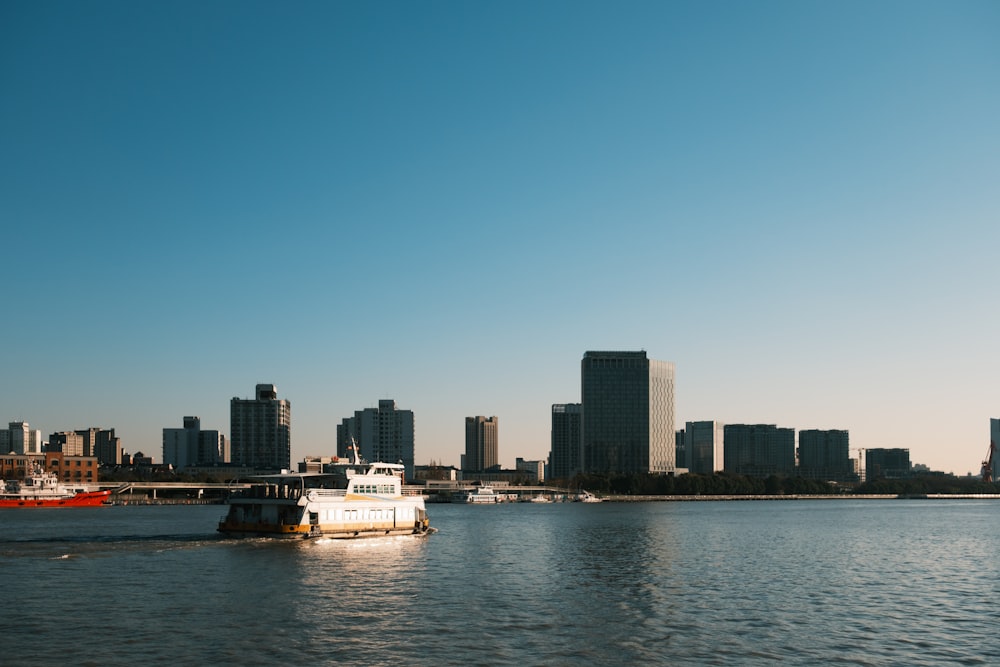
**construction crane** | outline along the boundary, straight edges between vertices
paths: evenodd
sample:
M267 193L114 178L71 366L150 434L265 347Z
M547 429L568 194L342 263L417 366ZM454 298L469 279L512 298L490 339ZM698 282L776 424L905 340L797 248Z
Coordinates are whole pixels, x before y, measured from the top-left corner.
M982 480L987 483L991 483L994 481L993 474L993 463L996 450L996 445L994 441L991 441L986 459L983 461L981 470Z

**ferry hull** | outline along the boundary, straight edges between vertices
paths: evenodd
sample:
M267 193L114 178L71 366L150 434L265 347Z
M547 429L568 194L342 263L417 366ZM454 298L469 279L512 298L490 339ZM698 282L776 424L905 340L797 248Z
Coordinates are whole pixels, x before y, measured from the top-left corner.
M60 498L33 498L29 497L19 498L0 498L0 508L71 507L87 507L100 506L107 503L111 494L110 490L91 492L82 492L70 497Z
M408 503L406 507L384 503L341 502L330 504L308 504L304 507L289 504L239 503L231 504L228 514L219 522L218 532L235 537L240 536L294 538L322 537L344 539L401 535L427 535L430 531L426 511L421 507ZM336 520L332 520L335 513L341 516Z
M351 539L371 537L400 536L425 536L431 531L426 527L394 527L390 528L293 525L278 525L244 524L222 521L218 528L218 532L231 537L263 537L293 539L315 538L319 537L337 539Z

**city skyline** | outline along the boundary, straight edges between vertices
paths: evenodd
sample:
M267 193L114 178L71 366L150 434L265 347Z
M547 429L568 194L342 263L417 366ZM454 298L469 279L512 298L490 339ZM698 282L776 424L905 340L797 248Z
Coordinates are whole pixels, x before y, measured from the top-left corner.
M909 448L912 461L954 474L976 473L989 445L988 420L1000 416L996 249L1000 244L995 176L1000 170L1000 7L991 2L765 3L714 5L696 2L330 3L77 3L10 1L0 6L0 73L9 102L0 108L0 216L6 223L3 296L10 321L0 346L0 420L27 422L46 433L93 427L113 428L127 450L159 456L163 429L192 414L212 429L229 430L229 398L270 381L295 405L291 460L336 451L330 434L343 416L390 398L414 412L416 458L458 465L467 415L498 415L503 421L501 465L547 456L553 405L580 402L579 357L587 350L639 350L676 363L676 420L850 430L851 449Z
M689 428L693 424L699 427L709 423L712 428L721 432L726 427L737 427L743 429L753 429L762 427L791 433L788 437L789 443L794 443L795 450L790 456L797 461L799 456L798 449L801 445L799 438L803 433L811 435L818 434L824 437L835 435L845 440L844 448L847 449L846 441L849 429L814 429L795 426L768 424L752 420L744 423L724 424L720 422L687 422L684 426ZM411 438L414 430L414 416L412 410L397 410L393 399L379 399L377 407L369 407L355 412L355 418L345 418L337 428L337 434L333 441L333 449L322 454L305 453L297 460L293 454L289 463L293 467L299 462L307 458L324 455L338 456L351 456L344 450L350 448L343 443L349 440L346 429L342 435L340 430L345 428L344 424L369 413L377 414L387 409L393 412L408 415L408 431ZM219 448L226 447L226 434L218 430L200 431L200 417L184 416L184 428L162 428L163 443L159 452L162 456L162 460L157 462L167 463L171 462L165 452L168 431L175 431L182 432L189 428L188 422L197 422L199 432L206 434L214 434L219 443ZM479 416L465 418L465 441L462 451L458 452L457 456L460 461L468 453L469 443L470 423L487 422L494 427L494 440L493 449L499 449L499 442L496 438L495 430L498 417L494 416L488 417ZM869 450L905 450L909 453L909 448L903 447L859 447L851 446L848 451L848 456L864 467L865 453ZM460 462L454 463L447 459L431 459L426 460L414 459L414 463L408 465L426 465L432 460L434 464L449 466L459 469L464 469ZM578 414L582 404L554 404L550 406L553 413L564 412L569 408L574 408ZM989 423L991 443L997 441L999 418L990 418ZM132 456L142 454L144 458L150 457L152 452L130 449L126 446L122 446L122 453ZM645 351L638 353L634 351L621 351L616 353L600 352L587 352L584 356L596 354L633 355L645 357ZM685 469L685 472L708 474L708 470L699 470L695 469L688 471L682 461L678 460L673 469ZM256 394L259 398L262 389L273 392L275 385L263 384L258 384L256 388ZM100 431L103 427L90 427L86 429L69 430L77 434L88 432ZM674 435L685 435L685 447L689 446L685 428L674 429ZM555 444L550 438L550 449L539 459L551 463L548 458ZM654 362L669 367L669 374L673 376L673 364L669 362ZM798 463L789 463L782 474L788 474ZM374 460L382 460L387 457L373 456L372 451L364 458ZM27 428L29 422L11 421L11 426L17 425ZM231 404L237 402L244 403L252 400L233 397ZM505 470L520 469L516 463L513 467L500 464ZM32 433L44 434L46 430L31 429ZM720 457L722 451L720 442L715 444L720 448L715 457ZM927 466L925 462L913 460L913 464ZM513 458L518 462L527 457L518 455ZM721 459L716 462L718 470L722 470ZM51 435L65 435L65 432L52 432ZM968 474L977 475L976 471L968 471ZM115 430L113 426L109 431L112 435ZM296 449L292 441L292 452ZM963 474L953 471L943 472L954 472L960 476ZM734 448L738 446L734 438ZM42 445L48 444L47 440L43 441ZM555 429L555 421L551 427ZM495 454L499 459L499 451ZM671 441L671 448L675 444ZM156 456L151 456L155 460Z

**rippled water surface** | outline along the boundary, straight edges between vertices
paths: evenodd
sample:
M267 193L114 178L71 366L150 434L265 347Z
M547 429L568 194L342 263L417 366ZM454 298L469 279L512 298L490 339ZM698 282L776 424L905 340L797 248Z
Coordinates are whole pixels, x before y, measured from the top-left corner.
M0 511L0 630L4 639L0 665L327 665L628 665L635 664L746 665L885 665L996 664L1000 650L998 501L854 500L601 504L428 505L437 533L425 538L400 537L353 541L318 540L301 542L222 539L213 530L224 509L218 506L148 507Z

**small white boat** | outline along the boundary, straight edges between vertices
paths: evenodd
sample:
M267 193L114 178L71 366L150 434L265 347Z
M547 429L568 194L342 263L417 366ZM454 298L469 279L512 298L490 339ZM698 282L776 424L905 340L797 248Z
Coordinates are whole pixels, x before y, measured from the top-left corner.
M517 498L517 494L497 493L491 486L485 485L480 485L471 490L460 493L455 496L455 502L470 504L494 504L508 502L514 502Z
M581 490L576 496L575 501L579 502L590 503L599 503L604 500L596 496L585 490Z

